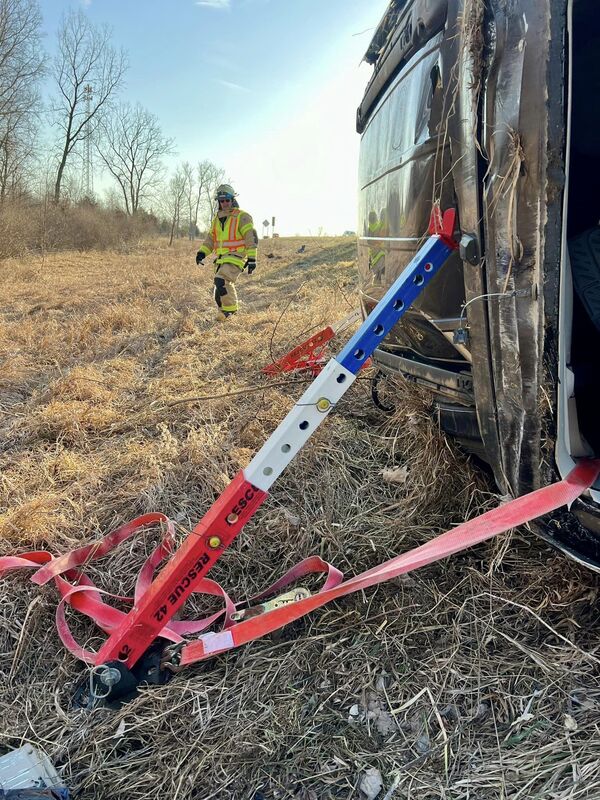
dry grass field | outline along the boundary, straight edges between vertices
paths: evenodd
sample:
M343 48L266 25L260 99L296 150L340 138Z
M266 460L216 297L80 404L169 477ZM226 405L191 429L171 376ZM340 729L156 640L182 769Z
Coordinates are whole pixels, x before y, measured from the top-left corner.
M200 800L346 800L376 797L382 800L577 800L600 797L598 580L523 530L315 612L282 632L181 672L166 686L148 689L119 711L73 709L69 699L86 668L63 649L54 627L55 587L34 587L25 571L12 573L0 581L0 754L29 742L45 749L76 798ZM296 374L269 380L259 369L331 321L340 319L357 306L353 239L263 240L256 274L239 278L240 315L224 324L215 323L210 267L196 268L193 242L157 243L126 253L70 253L1 262L0 383L0 555L44 547L57 554L98 538L145 511L163 511L173 520L182 539L238 470L246 464L303 390L308 379ZM426 398L404 383L397 383L398 410L391 418L382 416L371 403L367 370L273 488L273 493L211 573L237 600L252 595L306 555L319 554L351 576L419 543L498 502L490 483L437 428ZM136 573L159 534L151 531L85 570L101 588L116 594L132 594ZM73 630L88 647L97 648L102 640L97 628L69 613ZM196 617L208 608L203 598L195 596L185 613Z

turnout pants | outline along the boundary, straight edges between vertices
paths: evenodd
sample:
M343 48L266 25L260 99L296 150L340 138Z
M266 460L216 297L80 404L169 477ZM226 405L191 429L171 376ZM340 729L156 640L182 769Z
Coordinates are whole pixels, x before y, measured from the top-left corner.
M238 309L238 301L236 289L234 284L242 271L240 268L230 263L225 263L216 265L214 284L214 296L217 306L225 313L235 313Z

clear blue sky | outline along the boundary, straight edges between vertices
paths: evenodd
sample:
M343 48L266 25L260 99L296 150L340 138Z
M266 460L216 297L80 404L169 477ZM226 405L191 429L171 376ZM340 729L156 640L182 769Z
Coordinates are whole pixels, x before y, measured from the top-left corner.
M361 61L374 29L388 5L388 0L144 0L41 0L47 50L53 54L57 28L66 9L82 7L94 23L111 25L115 44L127 50L130 64L122 99L140 103L159 117L164 133L177 141L176 161L209 159L225 169L238 192L240 205L252 214L257 224L275 215L281 235L316 233L320 227L332 234L356 228L357 163L359 138L354 129L355 112L372 69Z

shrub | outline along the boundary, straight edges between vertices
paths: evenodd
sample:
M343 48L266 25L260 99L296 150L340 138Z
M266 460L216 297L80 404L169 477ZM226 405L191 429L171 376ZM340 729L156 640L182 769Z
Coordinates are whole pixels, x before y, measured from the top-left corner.
M80 250L101 249L117 249L137 244L140 240L159 234L159 223L155 217L145 212L140 212L132 217L119 210L107 209L90 201L83 201L77 204L58 204L29 200L4 202L0 207L0 258L21 257L30 252L47 252L70 249Z

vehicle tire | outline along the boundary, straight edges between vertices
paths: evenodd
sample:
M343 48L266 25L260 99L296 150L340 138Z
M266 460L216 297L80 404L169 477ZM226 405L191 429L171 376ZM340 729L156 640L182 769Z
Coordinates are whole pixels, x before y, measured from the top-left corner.
M596 329L600 331L600 227L595 227L569 241L569 250L574 287L580 299Z
M475 407L469 407L438 400L435 404L435 408L441 429L469 452L476 456L484 462L488 461L479 428Z

